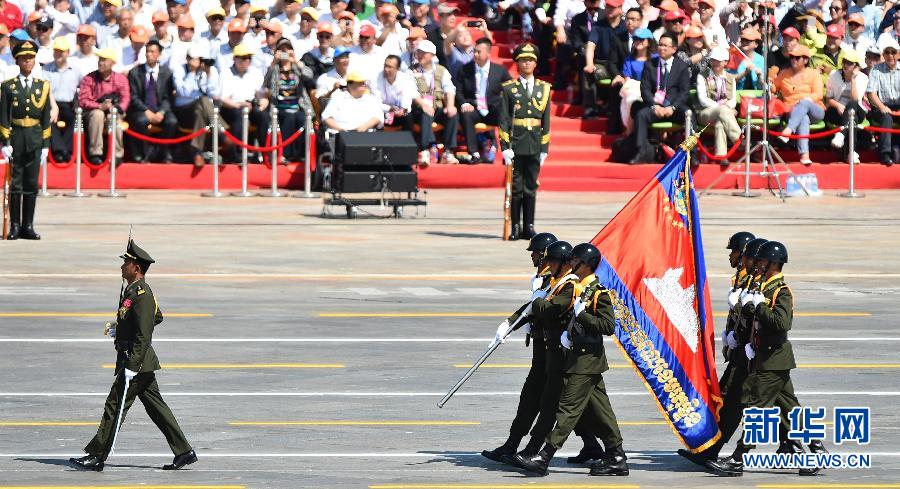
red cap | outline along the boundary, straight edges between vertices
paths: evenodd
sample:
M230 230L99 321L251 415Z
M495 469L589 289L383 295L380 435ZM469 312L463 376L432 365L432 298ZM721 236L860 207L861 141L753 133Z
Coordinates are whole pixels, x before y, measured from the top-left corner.
M27 23L38 21L42 18L43 14L39 11L33 11L28 15L27 19Z
M606 0L605 5L608 7L619 7L623 6L624 0Z
M83 24L79 26L76 35L82 35L87 36L96 37L96 33L95 29L91 26L87 24Z
M828 37L840 38L844 38L844 31L842 27L836 24L830 24L826 29L826 33Z
M165 22L169 22L169 15L164 11L157 11L153 13L151 20L153 24Z
M801 35L797 29L793 27L788 27L782 31L782 37L791 37L799 40L801 37Z
M666 21L672 21L679 20L685 18L685 14L680 10L674 10L676 11L671 11L665 14L664 19Z
M229 23L227 27L227 32L234 32L243 33L247 31L247 27L242 20L238 18L233 18Z
M193 19L188 15L181 15L175 25L180 28L191 29L195 29L195 23Z
M857 24L865 26L866 23L863 15L858 12L852 14L849 14L847 22L850 23L857 23Z
M146 28L142 25L136 25L132 27L129 37L132 42L133 42L146 44L150 39L150 34Z
M673 0L663 0L660 4L658 8L665 11L670 12L675 11L680 9L678 3Z
M370 24L365 24L360 28L359 32L359 36L364 37L375 37L376 33L375 28Z

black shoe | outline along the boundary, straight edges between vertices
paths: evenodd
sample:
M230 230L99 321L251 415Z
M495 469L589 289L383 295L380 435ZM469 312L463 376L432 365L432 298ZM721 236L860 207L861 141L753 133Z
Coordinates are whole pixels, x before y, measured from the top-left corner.
M529 240L535 236L536 234L534 227L532 224L528 224L522 232L520 236L520 239L527 239Z
M104 466L104 462L99 456L93 455L87 455L80 458L70 458L69 462L79 468L87 470L91 470L99 472L103 470Z
M474 160L475 161L471 155L469 154L457 154L456 157L459 163L462 164L472 164Z
M590 108L585 109L583 116L582 114L582 119L588 120L591 119L595 119L600 117L600 111L596 108L592 107L588 107Z
M180 469L185 466L197 462L198 458L193 450L189 450L189 451L176 456L174 459L172 464L165 465L161 468L164 470L175 470Z
M172 163L173 159L170 152L166 151L167 152L163 153L162 160L165 163Z
M882 152L880 158L880 162L885 165L888 166L892 166L895 162L893 158L893 156L891 152Z
M145 161L145 157L142 155L132 155L132 161L137 163L141 163Z
M894 146L893 149L892 158L894 162L896 162L900 161L900 146Z
M514 457L518 466L527 471L535 473L541 476L546 476L548 471L549 463L552 458L553 454L545 449L534 455L528 457L518 454Z
M633 159L629 161L629 164L652 163L654 159L651 152L643 149L641 149L638 153Z
M518 224L512 224L509 239L511 241L520 239L520 225Z
M677 454L696 464L702 467L707 467L707 461L713 460L706 456L702 453L694 453L686 449L678 449Z
M89 156L88 161L92 164L97 165L103 163L103 158L100 156L93 155L95 156Z
M9 196L9 203L10 225L6 240L17 240L20 235L21 212L22 198L21 194L15 193L11 193Z
M602 447L598 445L599 446L583 447L577 456L567 458L567 463L572 464L581 464L602 459L605 453Z
M24 195L22 198L22 228L19 235L19 238L29 240L40 240L41 238L39 234L35 232L33 225L33 221L37 197L36 195Z
M710 460L706 462L706 467L713 471L716 475L734 477L743 475L743 464L742 460L737 460L733 456L722 459L714 460Z
M510 456L514 455L522 437L515 437L511 436L503 445L492 450L486 450L481 452L481 455L491 460L498 462L502 462L503 455Z
M813 440L808 446L810 452L816 454L820 453L827 454L828 452L820 440ZM799 476L813 476L820 472L821 468L818 467L814 468L803 468L799 470Z
M630 472L627 463L627 457L621 445L608 450L604 458L599 461L592 463L590 467L590 476L628 476Z

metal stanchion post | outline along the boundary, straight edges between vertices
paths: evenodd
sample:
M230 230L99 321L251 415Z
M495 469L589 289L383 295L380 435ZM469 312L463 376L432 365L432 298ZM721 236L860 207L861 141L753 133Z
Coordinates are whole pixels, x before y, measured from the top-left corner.
M82 192L81 187L82 148L83 134L83 110L80 106L75 108L75 120L73 129L75 138L73 145L73 150L75 154L76 161L75 162L76 180L74 192L63 194L67 197L74 197L78 198L90 196L90 194Z
M295 197L304 198L315 198L319 197L311 192L312 179L311 170L311 147L312 115L309 109L306 112L304 131L305 149L304 168L304 191L301 193L295 194Z
M684 128L685 136L685 141L691 136L693 131L692 120L692 111L689 109L685 111L685 130Z
M861 198L866 195L855 191L855 165L858 163L855 151L855 141L856 123L855 119L856 115L855 110L851 108L849 116L850 121L848 131L848 155L850 172L849 173L849 188L847 192L839 194L840 197L851 198Z
M278 149L273 149L270 157L270 161L272 169L271 176L271 192L261 194L259 195L266 197L282 197L286 195L278 191L278 181L277 173L280 162L278 158ZM278 146L278 135L280 130L278 126L278 109L273 106L271 110L271 136L270 140L272 146Z
M219 115L220 111L219 107L213 107L212 134L213 170L213 191L201 194L205 197L220 197L223 195L219 190L219 165L220 159L219 136L221 128Z
M748 111L745 122L745 132L744 136L745 142L745 154L744 159L745 163L744 182L744 190L740 192L735 192L731 195L746 197L756 197L760 195L760 193L751 191L750 186L750 178L751 172L750 168L751 164L751 124L750 111Z
M116 157L116 141L117 143L116 132L118 129L118 111L116 107L112 107L110 111L110 121L109 128L110 142L108 150L110 155L110 188L109 192L97 194L102 197L107 197L114 198L123 197L126 195L116 192L116 168L117 164Z
M48 177L49 155L47 159L41 162L41 182L41 189L37 195L44 198L51 197L55 197L59 194L51 193L48 190Z
M242 161L241 159L242 170L242 178L241 191L232 193L231 196L246 197L254 196L254 193L248 191L248 151L246 147L249 137L249 108L245 107L242 110L242 134L241 134L243 146L241 149Z

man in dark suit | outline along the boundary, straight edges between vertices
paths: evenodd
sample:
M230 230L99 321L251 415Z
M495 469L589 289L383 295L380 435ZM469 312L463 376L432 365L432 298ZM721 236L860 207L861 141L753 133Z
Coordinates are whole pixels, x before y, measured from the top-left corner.
M630 163L649 162L654 160L654 151L648 139L648 132L651 124L663 121L683 122L684 113L688 106L690 85L689 66L683 61L674 56L678 45L676 35L671 33L664 33L659 40L658 47L659 57L646 62L641 81L641 90L643 106L637 113L635 120L637 142L640 148L637 155Z
M620 42L627 42L628 32L622 10L623 0L606 0L604 14L605 18L598 20L589 33L581 60L585 64L580 65L582 100L585 110L583 118L587 119L599 117L600 113L598 105L598 84L600 80L612 78L607 69L607 61L614 49L619 49ZM613 126L617 122L616 111L611 109Z
M164 138L174 138L177 127L177 121L172 109L175 88L171 70L159 63L162 47L158 40L151 40L146 46L145 50L147 62L132 68L127 76L132 99L127 112L127 119L132 130L147 135L150 124L154 124L162 129L160 136ZM130 150L134 161L141 162L147 158L147 143L130 137ZM162 145L162 161L171 162L171 155L169 145Z
M500 100L502 84L511 78L509 72L501 65L490 62L492 43L488 38L480 38L475 45L473 60L462 67L458 75L454 80L456 87L456 103L460 108L460 114L462 126L471 163L488 162L487 155L482 153L478 143L475 128L476 123L482 123L493 126L498 125L499 117L498 111Z
M584 0L585 10L573 16L570 21L568 26L557 26L557 66L555 73L553 90L565 90L569 84L568 75L572 70L573 62L577 70L581 70L585 64L585 48L592 32L596 29L597 23L600 19L600 0Z

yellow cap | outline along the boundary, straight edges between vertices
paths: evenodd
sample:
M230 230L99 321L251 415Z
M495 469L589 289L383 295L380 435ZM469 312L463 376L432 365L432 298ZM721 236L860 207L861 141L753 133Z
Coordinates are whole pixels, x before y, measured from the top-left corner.
M233 50L233 57L239 57L252 56L256 54L255 49L243 43L237 45Z
M845 49L841 51L840 56L843 60L840 62L846 61L862 65L863 61L863 57L858 51L851 49Z
M94 52L99 58L108 59L118 62L118 58L114 50L107 48L103 48L105 49L100 49Z
M71 51L71 47L70 43L67 38L63 36L59 36L54 39L52 46L54 50L59 50L68 52Z
M250 13L252 14L258 12L268 13L268 9L265 7L261 5L251 5L250 9Z
M120 0L103 0L103 2L110 4L116 7L122 7L122 1Z
M355 82L366 83L367 79L364 74L358 71L352 71L347 75L346 80L349 84L351 82Z
M206 18L208 18L216 15L220 16L224 18L226 17L226 13L223 7L216 7L211 9L206 12Z
M301 15L305 14L310 16L313 20L314 21L318 21L319 15L319 13L317 9L312 7L304 7L301 11Z

